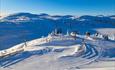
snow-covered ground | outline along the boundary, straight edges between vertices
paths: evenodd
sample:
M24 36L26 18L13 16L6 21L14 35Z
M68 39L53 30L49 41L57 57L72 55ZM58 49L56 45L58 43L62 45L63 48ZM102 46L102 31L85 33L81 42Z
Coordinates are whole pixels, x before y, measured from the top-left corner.
M41 14L21 13L17 13L5 17L1 19L0 20L0 70L115 70L115 20L114 15L110 16L94 16L86 15L78 17L79 16L67 15L62 15L64 16L56 15ZM47 36L53 29L58 28L62 30L62 34L57 36ZM64 34L66 34L66 30L69 33L73 31L77 31L80 35L77 35L77 39L73 39L73 37L67 35L62 35ZM87 31L91 33L91 37L86 38L85 34ZM95 33L99 33L97 37ZM105 37L106 39L102 38ZM108 36L108 41L107 39Z
M91 37L80 36L80 34L76 39L76 41L73 37L69 36L66 36L60 35L58 36L50 36L38 39L33 40L28 42L17 45L9 49L5 49L6 53L10 53L14 52L12 50L13 49L18 51L16 54L15 51L11 56L11 54L7 56L3 57L0 58L0 70L98 70L114 70L115 68L115 58L114 51L110 50L111 48L115 48L115 43L113 42L109 43L111 42L106 40L100 39L94 39ZM21 50L18 48L23 48L23 50L24 51L19 51L17 50ZM1 51L0 52L0 53L4 51L5 50ZM1 54L0 54L1 56L3 53ZM84 39L86 40L83 40ZM22 46L23 44L23 47ZM105 51L106 50L108 51ZM5 54L5 51L4 53Z

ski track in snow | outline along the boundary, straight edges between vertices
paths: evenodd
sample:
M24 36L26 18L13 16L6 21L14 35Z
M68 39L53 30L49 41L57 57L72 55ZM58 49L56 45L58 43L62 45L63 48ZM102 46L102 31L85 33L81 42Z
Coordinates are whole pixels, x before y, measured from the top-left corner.
M85 52L81 53L81 55L77 56L74 55L76 54L68 54L69 51L71 53L72 52L76 53L71 49L76 47L56 47L58 48L54 47L50 46L51 47L46 46L45 48L45 46L41 47L40 45L34 45L33 44L31 41L29 42L32 47L32 44L34 48L30 47L31 48L26 48L25 51L24 51L10 55L6 57L0 58L0 68L1 66L0 70L2 69L11 70L15 69L15 65L18 68L16 65L18 65L20 67L21 62L23 65L23 61L27 61L25 60L30 61L28 60L33 61L32 58L33 60L32 56L36 56L38 59L42 58L42 59L46 58L44 62L42 63L46 63L45 66L47 66L47 67L46 68L42 68L42 65L40 70L46 69L49 68L49 70L73 70L83 68L81 67L86 66L92 63L99 61L102 56L102 55L104 48L103 49L104 45L104 41L102 40L93 41L89 40L86 40L85 48ZM34 40L33 42L36 44L37 44L37 43L40 39L38 41ZM50 64L52 68L49 67L46 65L49 64ZM41 44L45 42L43 42L39 43L41 42L38 43ZM40 65L40 63L38 63L36 64ZM114 58L113 61L115 61ZM51 61L52 63L52 64L50 63ZM62 67L59 66L64 66ZM59 67L57 68L54 67ZM29 59L30 58L32 59Z

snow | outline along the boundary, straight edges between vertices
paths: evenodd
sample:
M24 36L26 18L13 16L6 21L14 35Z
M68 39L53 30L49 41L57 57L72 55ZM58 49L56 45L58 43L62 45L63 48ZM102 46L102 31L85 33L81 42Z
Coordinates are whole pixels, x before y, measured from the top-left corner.
M106 16L92 16L84 15L86 16L77 17L69 15L61 16L51 16L47 14L43 14L39 15L27 13L20 13L12 15L11 15L0 20L0 66L0 70L115 70L115 34L114 17ZM56 25L63 30L64 34L55 35L48 35L49 31L50 32L54 29ZM81 31L80 32L80 33L75 40L69 33L73 30ZM92 32L90 37L84 35L86 31ZM109 39L110 40L107 40L103 39L103 35L108 35ZM99 35L97 36L94 35L95 32L99 32ZM67 30L69 30L68 31L67 35L63 35L65 34ZM70 24L72 28L70 28L68 23L70 23ZM28 40L25 42L21 40L25 40L26 39ZM46 36L41 38L40 39L41 36ZM13 23L9 21L14 21ZM7 47L4 49L5 45ZM19 23L18 25L16 24Z
M53 36L43 37L39 39L37 39L30 41L26 42L27 46L21 47L25 43L22 43L11 48L7 49L6 49L8 53L11 53L11 51L14 52L11 49L19 50L19 47L24 49L24 50L12 55L10 55L6 57L0 59L1 63L0 63L1 65L0 70L14 70L12 69L18 70L22 69L23 70L58 70L93 70L99 69L106 70L114 70L114 65L115 65L113 57L112 60L113 61L107 61L110 60L112 59L110 59L111 58L102 60L103 58L102 56L103 52L104 48L105 50L105 45L102 43L105 43L105 41L99 39L95 40L92 39L94 38L88 37L88 38L84 36L80 36L75 40L70 36L64 35L66 36L60 35L58 36ZM58 43L58 45L53 46L56 42L61 41L61 44ZM86 43L82 43L82 39L86 39L85 40ZM111 43L111 47L107 47L110 48L115 46L113 45L115 44ZM106 44L110 43L108 42L110 41L106 41ZM62 45L65 44L65 43L67 44L66 46ZM46 40L49 39L49 41ZM67 42L68 42L70 43L66 43ZM2 52L1 50L0 52ZM82 38L79 38L80 37Z
M115 35L115 29L113 28L99 28L101 29L96 29L99 33L104 34L111 35Z

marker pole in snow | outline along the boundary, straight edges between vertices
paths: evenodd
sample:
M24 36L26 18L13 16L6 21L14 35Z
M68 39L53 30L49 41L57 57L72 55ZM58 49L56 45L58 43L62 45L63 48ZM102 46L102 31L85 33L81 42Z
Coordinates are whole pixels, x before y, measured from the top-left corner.
M24 42L25 47L27 47L27 43L25 39Z

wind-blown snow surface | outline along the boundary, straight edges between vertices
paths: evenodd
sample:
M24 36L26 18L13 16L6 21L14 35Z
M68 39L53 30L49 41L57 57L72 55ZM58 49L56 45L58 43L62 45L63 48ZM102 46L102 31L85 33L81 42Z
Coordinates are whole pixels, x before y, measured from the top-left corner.
M44 46L44 44L41 45L45 48L41 47L38 48L37 46L41 46L40 45L32 46L35 48L29 48L24 50L26 51L19 53L17 53L8 57L4 59L0 58L0 70L45 70L74 70L78 69L85 70L92 70L96 69L101 70L115 70L115 25L115 17L114 15L110 16L91 16L87 15L79 17L68 15L61 16L57 15L52 16L47 14L39 14L39 15L27 13L19 13L17 14L10 15L6 17L5 17L2 19L0 19L0 48L1 52L2 50L10 48L15 45L19 44L23 42L32 40L43 36L47 36L48 34L49 33L56 28L62 29L62 33L65 34L68 29L69 33L71 31L78 31L80 35L81 34L80 38L84 38L85 37L81 35L84 35L86 31L92 32L90 33L93 34L96 32L98 32L102 34L107 35L109 36L110 40L106 41L107 40L100 39L101 37L97 40L96 41L92 41L92 38L88 38L90 39L85 42L87 43L86 48L87 49L86 52L85 52L79 56L75 56L75 48L73 43L73 47L70 48L66 46L66 47L56 47L55 45L55 48L51 46L49 47ZM81 45L81 43L77 41L78 43L79 44L75 46L77 46ZM35 41L33 44L35 44L40 43ZM66 43L62 44L65 45L65 44Z
M85 44L81 45L82 39L86 37L79 38L79 37L75 40L70 39L64 40L64 39L63 35L62 37L57 40L52 39L51 38L49 42L46 41L46 39L50 39L46 37L46 38L37 39L32 41L30 41L26 44L29 46L25 47L24 46L24 51L16 54L11 55L7 57L1 58L0 61L1 67L0 69L3 70L18 70L22 69L23 70L75 70L79 69L84 70L100 69L107 70L114 70L115 68L115 54L114 56L115 51L112 51L111 48L114 48L115 43L98 39L86 38L85 42L87 43ZM16 50L20 50L15 48L21 45L16 45L18 46L14 46L15 51ZM81 47L82 52L78 51L80 50ZM67 44L66 46L61 46L64 45ZM60 40L59 39L62 39L62 41ZM56 46L53 46L54 45ZM107 50L109 51L106 51Z

